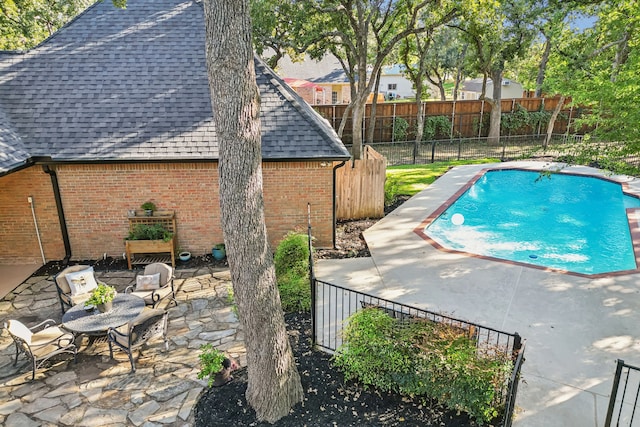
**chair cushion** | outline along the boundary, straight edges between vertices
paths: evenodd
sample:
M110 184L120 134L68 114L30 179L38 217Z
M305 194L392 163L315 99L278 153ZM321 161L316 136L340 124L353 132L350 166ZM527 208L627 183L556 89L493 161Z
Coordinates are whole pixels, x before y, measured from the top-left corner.
M147 275L153 274L160 273L160 286L162 287L166 285L171 279L173 275L173 271L172 267L166 264L162 263L154 263L146 266L144 270L144 274Z
M70 347L74 342L74 338L72 334L63 331L57 327L48 327L34 334L32 338L31 350L36 358L40 358L45 357L64 348Z
M27 343L27 344L31 344L33 334L31 330L27 326L20 322L16 320L10 320L6 323L8 323L8 329L11 334L21 339Z
M160 272L155 274L145 275L140 275L136 277L136 291L146 291L158 289L160 286Z
M83 303L87 300L88 300L91 295L90 293L83 293L85 294L80 294L73 296L70 297L72 305L76 305L82 303Z
M130 325L126 324L114 329L121 334L114 334L113 337L116 343L125 348L128 348L128 328L129 326Z
M152 296L154 293L159 296L161 300L171 293L171 289L170 285L165 287L153 290L145 291L135 291L131 293L131 294L139 297L143 299L147 305L154 303Z
M69 285L71 292L72 296L89 293L98 286L94 276L94 271L92 266L90 268L76 272L66 274L65 277Z
M45 328L38 332L33 334L31 338L31 345L34 346L42 345L48 342L56 340L66 335L73 336L66 332L62 331L59 327L55 326L51 326L46 328Z

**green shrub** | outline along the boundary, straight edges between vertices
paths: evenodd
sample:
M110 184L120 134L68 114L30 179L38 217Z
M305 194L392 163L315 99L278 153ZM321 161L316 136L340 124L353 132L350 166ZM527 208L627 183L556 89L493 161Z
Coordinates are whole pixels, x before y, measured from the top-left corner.
M384 189L384 200L385 206L389 206L393 204L398 196L399 190L399 182L398 178L393 176L387 175L385 180Z
M311 306L311 293L309 279L309 253L308 240L305 234L290 232L280 243L276 250L274 258L278 288L279 289L282 307L285 312L290 312L309 311Z
M449 408L466 412L481 424L492 421L498 414L501 408L496 407L497 395L507 381L512 367L511 359L501 351L490 352L480 357L474 341L464 330L439 323L421 320L400 323L381 310L370 307L351 316L343 332L343 342L333 359L335 366L343 371L347 379L354 379L366 386L372 386L384 391L395 391L408 396L420 396L435 399Z
M407 139L409 124L404 118L399 117L395 117L392 125L393 139L395 141L406 141Z
M354 379L366 387L371 386L383 391L399 391L398 385L411 371L412 361L415 357L416 351L409 342L401 339L396 321L381 310L369 308L361 311L351 316L343 332L343 344L333 357L334 366L342 370L347 380Z
M137 224L134 228L129 234L127 238L129 240L164 240L165 242L171 240L173 234L164 228L164 226L160 224Z
M449 117L440 115L438 116L428 116L425 118L423 130L423 141L431 140L437 137L441 138L444 137L449 137L451 129L451 123Z
M197 379L208 379L208 386L211 387L215 380L215 375L222 370L225 357L223 352L213 347L211 343L200 345L201 352L198 357L199 358L200 370L197 375Z

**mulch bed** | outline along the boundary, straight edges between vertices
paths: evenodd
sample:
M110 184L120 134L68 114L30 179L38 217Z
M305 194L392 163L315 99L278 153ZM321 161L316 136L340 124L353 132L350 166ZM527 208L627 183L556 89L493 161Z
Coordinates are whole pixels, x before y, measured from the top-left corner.
M209 388L204 392L195 408L195 425L200 427L259 426L293 427L310 426L449 426L477 426L466 414L458 414L433 402L407 398L393 393L380 393L373 390L366 390L353 382L345 382L343 375L331 366L331 355L313 349L310 343L311 319L308 313L285 315L292 346L304 392L304 401L294 406L289 415L273 424L256 421L255 413L246 402L247 375L246 368L233 372L234 380L219 388Z
M86 265L93 266L94 270L104 272L124 270L128 270L127 259L119 258L107 257L104 259L94 260L70 261L68 265ZM190 260L185 262L181 261L176 258L176 269L190 269L202 267L229 268L226 259L220 260L215 260L211 254L200 256L193 256ZM32 276L45 276L54 275L66 267L62 260L51 261L39 268ZM142 271L145 266L133 266L133 270L138 271Z

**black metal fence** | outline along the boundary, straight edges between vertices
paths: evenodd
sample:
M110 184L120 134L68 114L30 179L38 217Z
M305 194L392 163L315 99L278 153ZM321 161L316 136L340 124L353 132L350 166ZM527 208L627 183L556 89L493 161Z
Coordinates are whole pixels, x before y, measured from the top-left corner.
M605 423L605 427L616 426L632 426L636 411L640 394L640 368L627 364L622 360L618 359L607 413Z
M379 307L385 310L391 315L401 319L410 317L428 320L446 324L466 332L469 336L474 338L478 354L501 352L511 357L514 362L511 378L501 391L497 400L497 404L505 408L501 426L510 427L514 408L521 367L524 360L524 344L519 334L505 332L442 314L399 303L315 279L311 266L312 306L312 317L313 323L312 338L315 345L330 352L337 350L342 343L341 333L343 327L349 316L366 307L372 306Z
M484 159L495 159L504 161L544 157L549 158L560 158L564 156L568 159L580 158L581 163L598 163L602 157L618 150L622 148L622 144L600 142L592 140L585 141L582 135L554 134L549 142L545 144L545 135L525 135L501 136L497 144L487 137L472 138L438 139L417 143L413 141L371 143L370 146L385 157L388 165L422 164L461 160ZM634 167L640 167L640 156L626 154L619 159Z

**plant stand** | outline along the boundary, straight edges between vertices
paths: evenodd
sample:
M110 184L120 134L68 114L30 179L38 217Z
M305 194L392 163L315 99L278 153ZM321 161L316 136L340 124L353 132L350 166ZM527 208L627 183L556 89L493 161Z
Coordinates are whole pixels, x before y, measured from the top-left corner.
M125 251L129 270L132 269L132 265L144 265L156 262L161 262L166 263L170 261L173 268L175 268L176 236L176 228L175 213L172 211L156 211L153 216L144 216L143 211L140 211L140 215L128 216L130 230L132 230L139 224L159 224L163 225L165 229L173 233L173 237L169 241L159 240L125 240ZM164 256L158 255L163 253Z
M173 268L175 268L175 238L165 242L164 240L125 240L125 248L129 270L134 265L147 264L155 262L165 262L170 261ZM147 255L154 254L162 254L164 253L168 254L163 257L154 256L150 257ZM134 255L144 254L144 257L138 257ZM157 259L162 257L162 260Z

